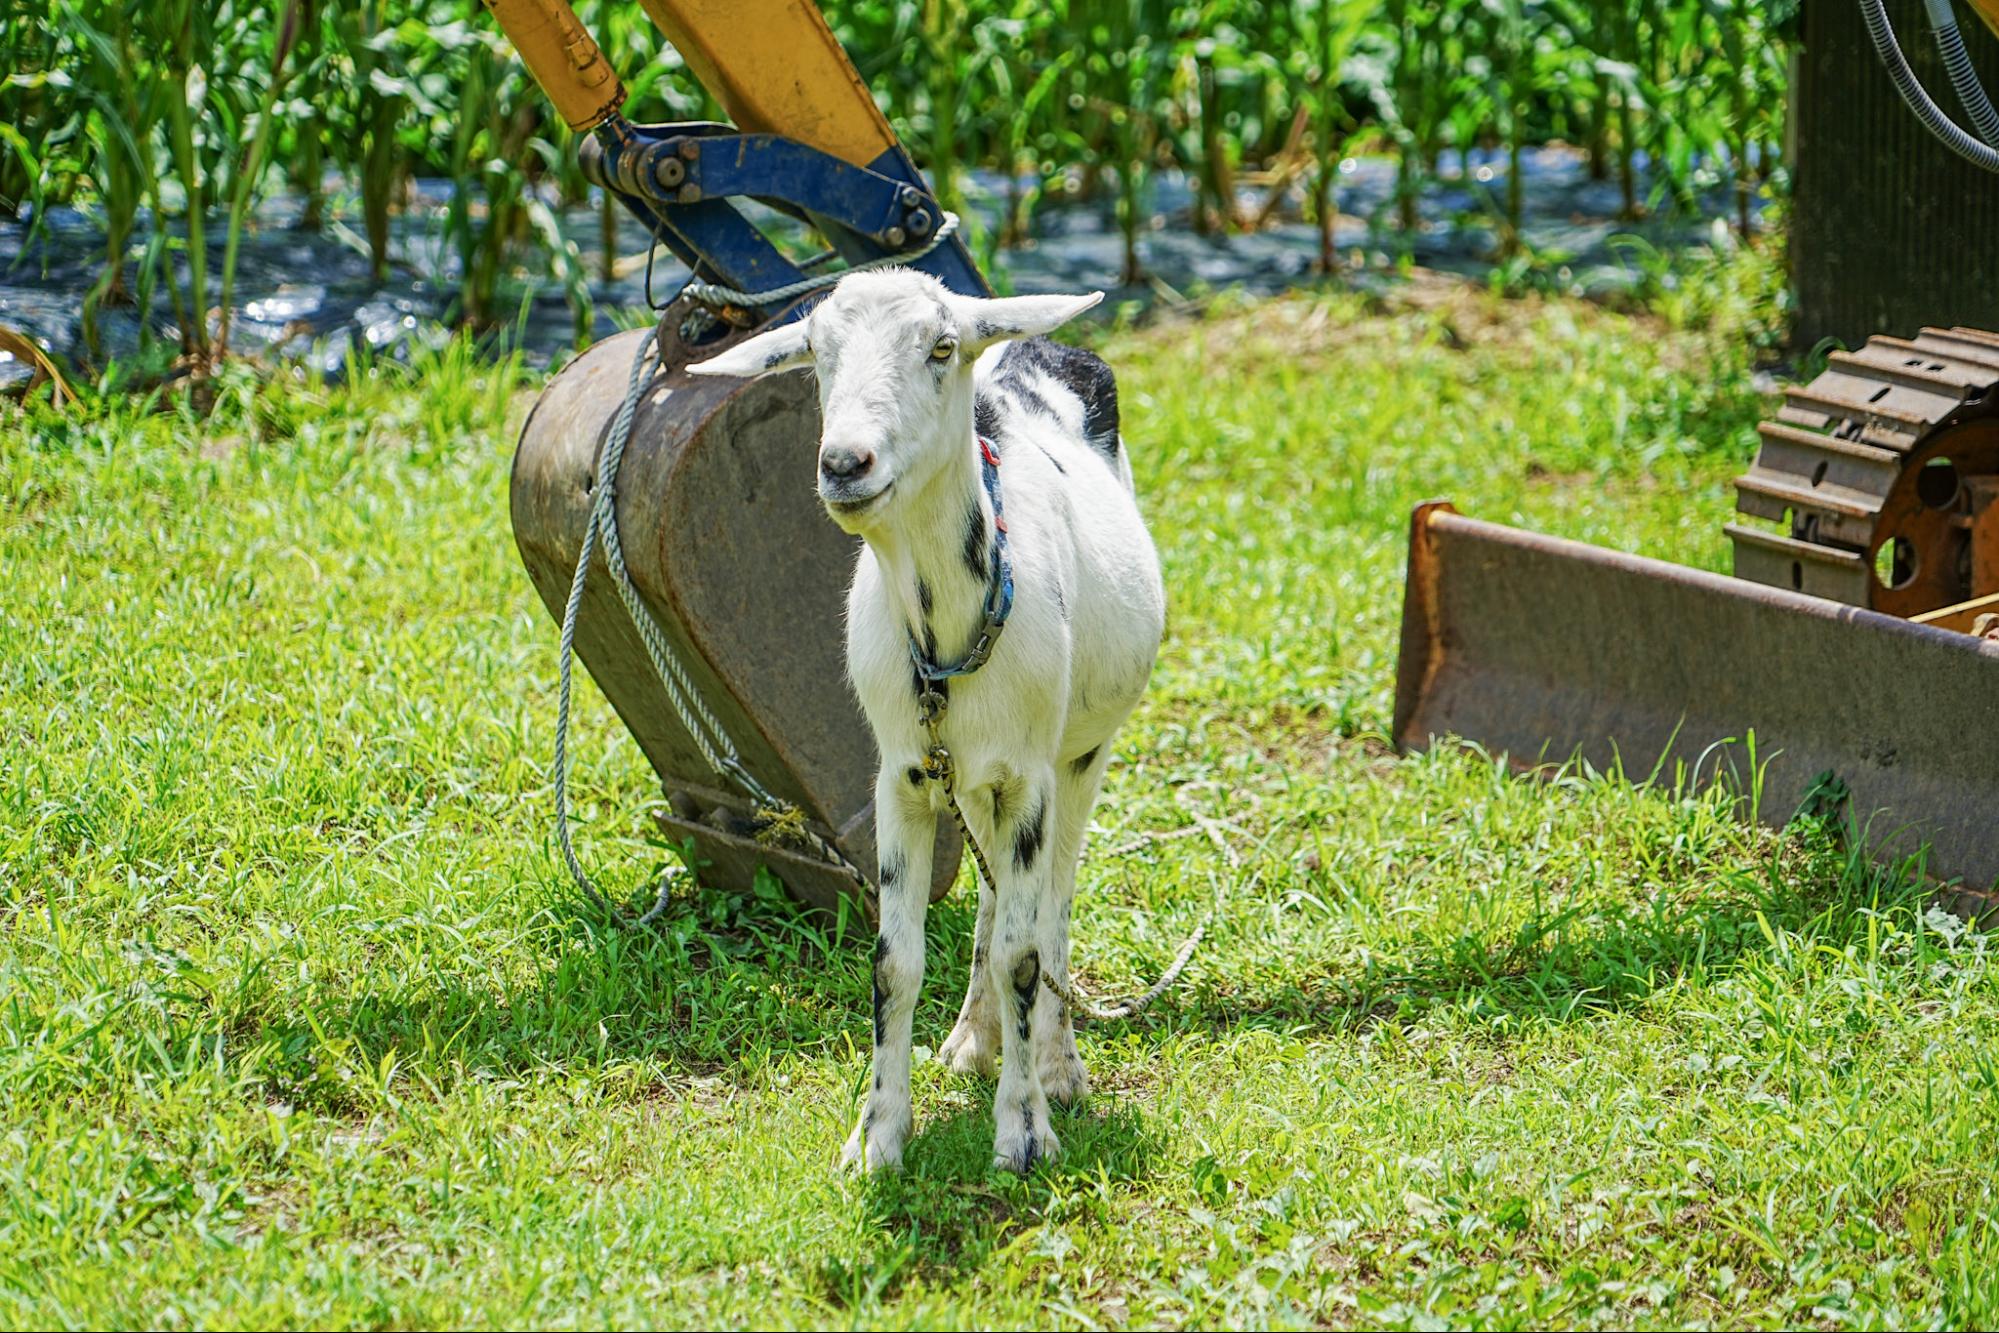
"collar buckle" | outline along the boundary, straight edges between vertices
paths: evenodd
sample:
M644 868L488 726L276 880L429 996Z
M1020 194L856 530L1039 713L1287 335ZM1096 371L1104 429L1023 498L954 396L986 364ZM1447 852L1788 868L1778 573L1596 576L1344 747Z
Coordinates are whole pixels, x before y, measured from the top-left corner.
M935 682L925 681L926 688L917 697L920 723L927 727L933 727L941 720L948 706L948 697L941 691L933 687Z

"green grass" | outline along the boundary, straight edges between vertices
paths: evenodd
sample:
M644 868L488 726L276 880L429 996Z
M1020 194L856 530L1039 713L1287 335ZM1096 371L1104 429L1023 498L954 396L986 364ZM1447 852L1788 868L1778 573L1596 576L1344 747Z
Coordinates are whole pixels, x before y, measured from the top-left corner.
M527 396L458 352L342 390L230 378L211 421L104 403L73 419L0 408L0 1322L33 1326L780 1325L1988 1325L1997 1319L1998 985L1984 944L1810 827L1778 836L1738 822L1726 800L1579 774L1526 782L1463 750L1397 760L1385 745L1408 509L1441 494L1473 513L1714 568L1727 493L1761 407L1730 338L1577 306L1424 289L1390 309L1312 295L1109 336L1142 489L1167 568L1172 625L1150 695L1120 742L1079 902L1078 962L1099 996L1152 978L1224 884L1221 916L1186 985L1140 1022L1084 1033L1098 1095L1057 1122L1066 1156L1023 1181L991 1174L989 1088L922 1065L908 1173L864 1182L832 1169L866 1070L867 940L859 924L809 917L775 897L684 893L656 935L599 931L575 904L547 836L555 634L518 567L504 516L508 449ZM585 686L578 725L587 859L636 893L664 853L643 840L657 790L603 701ZM942 1040L969 963L970 897L962 885L936 913L918 1043Z

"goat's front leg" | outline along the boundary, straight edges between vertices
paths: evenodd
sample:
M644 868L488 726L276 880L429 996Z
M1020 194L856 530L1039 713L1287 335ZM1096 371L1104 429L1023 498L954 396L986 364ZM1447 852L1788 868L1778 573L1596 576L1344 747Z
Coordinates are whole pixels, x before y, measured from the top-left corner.
M1060 1145L1049 1124L1048 1106L1035 1056L1035 1023L1047 1020L1051 1012L1042 1002L1039 943L1041 915L1052 910L1049 836L1055 793L1052 769L1027 774L1017 803L995 820L995 837L988 854L998 879L990 980L1001 1015L1002 1050L1001 1071L995 1099L995 1166L1025 1174L1038 1160L1054 1158Z
M880 925L874 958L872 1082L864 1109L842 1152L843 1166L865 1165L870 1170L899 1167L912 1125L910 1071L913 1010L920 991L924 967L924 930L932 868L935 816L925 800L890 775L903 769L889 764L877 779L876 800Z

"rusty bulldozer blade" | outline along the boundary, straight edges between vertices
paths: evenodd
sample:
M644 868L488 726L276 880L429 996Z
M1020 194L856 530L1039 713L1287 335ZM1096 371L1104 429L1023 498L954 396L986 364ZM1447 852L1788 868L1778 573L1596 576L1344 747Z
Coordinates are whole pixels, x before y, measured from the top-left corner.
M1973 898L1999 881L1999 642L1781 589L1474 520L1439 502L1420 507L1413 516L1393 737L1406 750L1449 736L1471 740L1525 768L1573 758L1641 778L1682 761L1704 781L1726 774L1751 791L1749 736L1754 735L1761 819L1781 825L1828 773L1845 782L1853 818L1879 853L1899 856L1929 844L1927 870L1940 879L1961 878Z

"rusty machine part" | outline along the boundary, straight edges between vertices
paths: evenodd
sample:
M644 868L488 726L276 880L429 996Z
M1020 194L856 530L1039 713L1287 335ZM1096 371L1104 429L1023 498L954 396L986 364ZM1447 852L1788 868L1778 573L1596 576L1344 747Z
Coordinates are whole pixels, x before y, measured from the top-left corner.
M1842 781L1870 838L1891 854L1931 843L1929 871L1973 885L1957 902L1984 913L1997 902L1979 895L1999 874L1999 750L1976 739L1999 731L1999 333L1929 328L1913 339L1877 337L1855 352L1837 352L1810 385L1790 388L1776 420L1761 424L1758 459L1735 483L1739 512L1774 524L1730 523L1735 579L1470 520L1443 504L1419 508L1413 525L1393 738L1407 749L1446 735L1472 739L1528 768L1576 757L1641 778L1677 761L1760 791L1759 815L1781 823L1826 773Z
M736 123L631 124L621 113L623 86L565 0L484 0L560 114L578 132L583 173L633 213L649 235L731 303L711 309L680 296L660 311L657 366L639 388L614 490L615 523L637 598L741 762L719 774L686 732L597 551L577 612L575 650L661 777L670 810L660 821L669 838L694 840L706 884L743 889L764 866L798 897L830 908L857 888L849 870L796 836L791 813L751 808L759 785L868 880L875 874L873 798L877 755L844 671L844 604L856 546L821 510L809 476L819 431L817 391L807 376L742 382L687 376L683 369L758 327L796 317L806 306L783 298L819 283L832 270L803 271L735 203L751 198L813 226L846 264L908 263L964 293L988 294L983 276L810 0L641 0L646 11ZM623 403L644 330L604 338L554 376L523 427L514 458L510 501L516 543L532 583L561 622L593 505L598 460ZM932 893L940 897L956 878L961 849L956 828L940 820Z
M1601 771L1672 777L1677 762L1701 782L1728 774L1743 793L1756 792L1758 817L1782 825L1828 774L1843 782L1869 845L1891 856L1929 845L1927 872L1940 878L1963 877L1972 909L1999 876L1999 750L1986 739L1999 733L1999 639L1987 639L1801 593L1473 520L1443 503L1418 508L1412 526L1393 731L1398 747L1421 750L1440 737L1468 737L1526 770L1579 757Z
M1735 482L1739 512L1780 523L1781 531L1731 523L1735 573L1742 578L1907 618L1999 593L1999 392L1999 334L1966 328L1930 329L1913 339L1877 337L1855 352L1834 351L1827 368L1806 386L1789 388L1777 420L1760 424L1761 447L1753 468Z
M1394 726L1395 743L1408 750L1449 735L1473 740L1529 769L1577 758L1639 778L1683 764L1701 781L1728 774L1742 791L1758 791L1760 817L1781 824L1827 774L1839 779L1871 844L1892 855L1930 844L1929 873L1966 880L1953 903L1973 915L1991 915L1999 900L1983 892L1999 878L1999 750L1982 739L1999 733L1999 335L1969 328L1926 329L1914 339L1876 337L1856 352L1837 351L1810 385L1790 388L1776 420L1761 423L1757 460L1735 483L1739 513L1774 524L1729 523L1734 579L1471 520L1440 504L1420 507L1413 520Z

